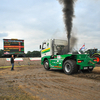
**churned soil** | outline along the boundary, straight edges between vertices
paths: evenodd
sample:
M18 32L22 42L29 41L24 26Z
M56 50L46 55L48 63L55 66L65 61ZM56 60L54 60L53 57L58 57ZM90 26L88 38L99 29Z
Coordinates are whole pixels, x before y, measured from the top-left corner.
M99 66L95 67L93 71L90 73L86 73L80 72L76 74L72 75L66 75L62 70L52 69L50 71L46 71L43 66L31 65L31 66L20 67L16 67L14 71L11 71L10 68L4 69L0 69L0 100L100 100L100 68Z

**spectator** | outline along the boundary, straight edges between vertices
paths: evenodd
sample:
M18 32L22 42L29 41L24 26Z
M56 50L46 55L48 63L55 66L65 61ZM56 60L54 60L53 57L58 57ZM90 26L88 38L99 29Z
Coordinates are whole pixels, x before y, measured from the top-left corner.
M12 66L11 71L14 70L14 55L12 55L11 58L11 64Z

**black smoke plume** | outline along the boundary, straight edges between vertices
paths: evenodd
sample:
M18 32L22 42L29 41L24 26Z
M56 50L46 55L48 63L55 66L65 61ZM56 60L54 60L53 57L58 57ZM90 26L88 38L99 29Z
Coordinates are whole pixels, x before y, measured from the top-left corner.
M64 17L64 21L67 34L68 42L68 53L70 50L70 41L72 28L72 20L74 16L74 2L77 0L58 0L62 5L63 3L63 10L62 10L64 14L63 13Z

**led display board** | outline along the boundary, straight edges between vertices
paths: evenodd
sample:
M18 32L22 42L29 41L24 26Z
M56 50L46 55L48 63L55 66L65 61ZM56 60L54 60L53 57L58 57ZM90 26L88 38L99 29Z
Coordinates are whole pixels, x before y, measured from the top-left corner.
M14 39L3 39L4 49L4 54L24 54L24 40Z

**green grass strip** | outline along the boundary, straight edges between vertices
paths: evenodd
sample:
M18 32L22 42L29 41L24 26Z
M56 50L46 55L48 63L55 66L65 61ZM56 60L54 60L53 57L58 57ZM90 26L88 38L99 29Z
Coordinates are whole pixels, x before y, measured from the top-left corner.
M11 68L12 66L0 66L0 68ZM21 65L19 66L13 66L15 67L24 67L29 65Z

